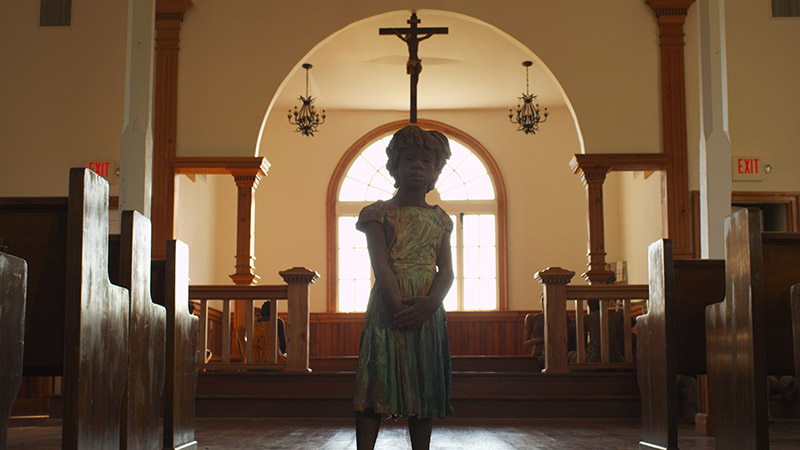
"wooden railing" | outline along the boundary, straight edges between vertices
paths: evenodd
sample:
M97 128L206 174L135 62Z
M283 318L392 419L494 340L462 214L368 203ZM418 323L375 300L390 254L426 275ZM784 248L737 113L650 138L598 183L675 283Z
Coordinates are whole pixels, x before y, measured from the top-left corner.
M314 271L299 267L279 273L287 284L283 285L197 285L189 287L189 299L200 302L200 370L282 370L286 372L304 373L309 371L309 317L310 287L320 276ZM253 356L253 345L255 341L254 326L254 302L269 300L270 316L267 328L269 335L269 346L266 362L255 362ZM210 360L205 356L209 350L208 341L209 311L208 304L210 300L222 300L222 335L221 358L217 360ZM245 332L242 340L243 352L239 361L231 361L231 328L232 302L245 302ZM286 364L278 362L278 342L277 301L288 301Z
M633 317L643 312L649 294L647 285L604 285L600 286L568 285L575 273L558 267L553 267L536 273L535 277L544 287L545 343L545 368L542 372L551 373L564 373L580 370L614 369L635 370L633 350ZM576 349L573 357L568 353L567 301L575 301L575 319ZM615 336L610 330L609 318L613 316L616 327L621 321L622 334L622 347L617 358L612 358L612 349L619 348L619 335ZM586 334L588 330L590 337L590 348L599 349L599 360L587 361L587 349ZM586 314L588 301L597 301L597 312ZM592 338L599 339L599 342L591 342Z

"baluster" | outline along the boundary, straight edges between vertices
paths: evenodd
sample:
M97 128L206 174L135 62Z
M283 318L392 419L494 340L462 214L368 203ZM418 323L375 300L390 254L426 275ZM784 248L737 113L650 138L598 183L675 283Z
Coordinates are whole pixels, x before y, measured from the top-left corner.
M250 299L246 301L246 306L245 319L246 323L245 344L245 354L243 359L243 363L254 363L253 356L254 328L254 300Z
M633 363L632 344L632 332L631 309L632 299L623 299L623 321L625 357L625 363Z
M599 314L600 326L600 339L601 359L601 363L606 364L610 362L610 345L608 321L608 317L609 313L608 306L609 301L605 300L599 300L600 308Z
M586 363L586 342L584 328L585 305L584 300L576 300L575 303L576 331L576 346L577 356L576 363Z
M223 301L222 330L222 362L226 364L230 364L231 348L231 309L230 304L231 300L227 299Z
M273 300L261 306L262 308L267 307L270 309L269 315L270 319L268 325L267 331L269 339L268 362L273 364L277 363L277 356L279 347L278 336L277 300Z
M200 303L200 340L202 351L202 358L200 362L202 367L209 361L208 354L208 303L207 299L202 299Z

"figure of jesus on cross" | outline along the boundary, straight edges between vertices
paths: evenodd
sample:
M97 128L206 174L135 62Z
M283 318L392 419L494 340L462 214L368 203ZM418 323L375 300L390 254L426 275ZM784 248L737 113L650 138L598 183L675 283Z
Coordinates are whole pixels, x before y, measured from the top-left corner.
M422 65L418 55L419 42L427 39L436 34L448 34L448 27L428 28L419 28L418 25L421 21L416 17L416 12L412 12L411 18L406 22L410 24L410 28L379 28L379 35L395 35L407 44L409 53L409 58L406 65L407 74L411 75L410 98L410 123L417 123L417 86L419 75L422 69Z

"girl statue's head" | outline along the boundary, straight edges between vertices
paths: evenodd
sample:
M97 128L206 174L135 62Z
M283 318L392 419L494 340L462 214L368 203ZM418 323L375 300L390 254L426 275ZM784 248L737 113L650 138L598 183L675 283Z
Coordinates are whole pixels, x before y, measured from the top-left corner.
M395 133L386 149L388 160L386 167L390 175L397 180L398 176L397 169L403 150L408 147L414 146L426 149L432 151L435 156L435 170L434 177L431 183L428 187L428 191L434 189L438 177L451 155L451 151L447 137L439 131L431 130L424 130L416 125L408 125ZM394 187L398 187L397 182Z

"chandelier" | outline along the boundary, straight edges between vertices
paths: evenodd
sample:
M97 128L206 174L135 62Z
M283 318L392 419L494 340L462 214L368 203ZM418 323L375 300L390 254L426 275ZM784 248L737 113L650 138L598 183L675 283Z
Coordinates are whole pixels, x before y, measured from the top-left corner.
M517 131L524 131L525 134L535 134L539 129L539 124L545 122L549 114L545 106L543 114L540 114L540 109L538 103L533 103L537 96L531 93L529 87L529 68L533 63L530 61L525 61L521 63L525 67L526 73L526 92L519 98L523 103L517 105L516 114L510 107L508 116L511 122L518 125Z
M293 111L289 110L288 118L290 124L298 126L295 131L299 132L305 136L313 136L316 131L318 126L324 123L326 117L324 108L321 115L317 112L313 104L314 100L308 93L308 71L313 67L309 63L305 63L301 66L306 70L306 96L299 96L299 100L303 103L300 108L295 106Z

